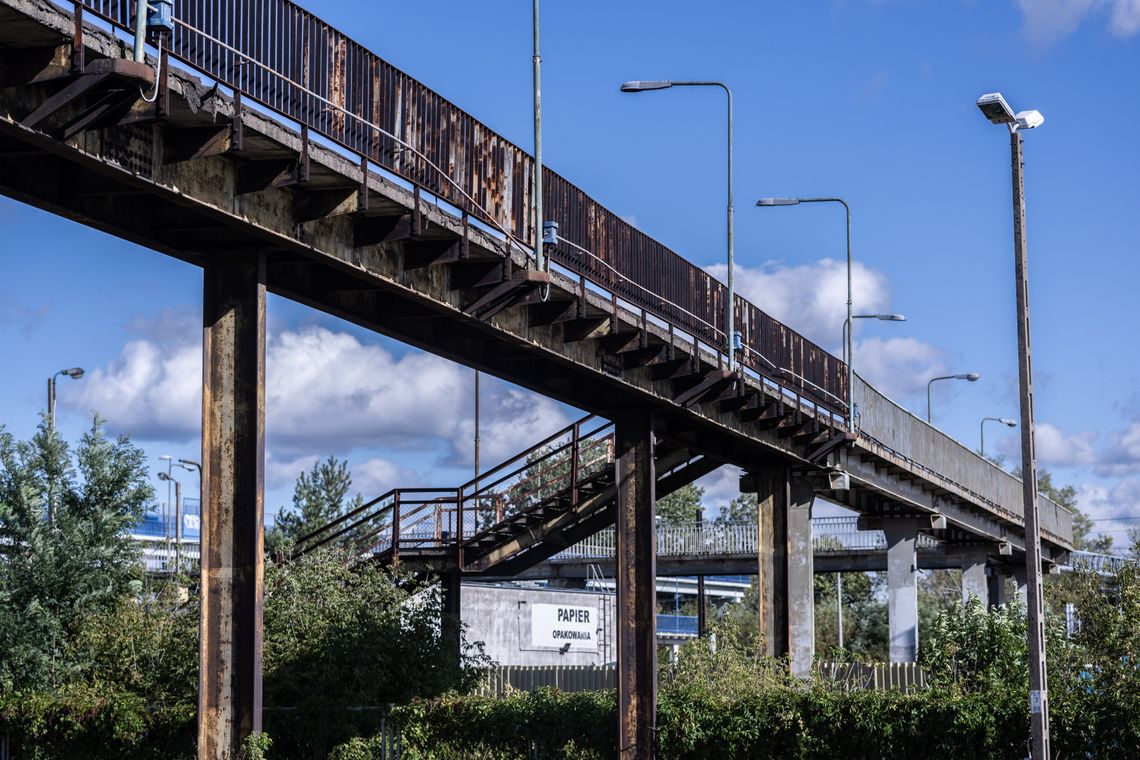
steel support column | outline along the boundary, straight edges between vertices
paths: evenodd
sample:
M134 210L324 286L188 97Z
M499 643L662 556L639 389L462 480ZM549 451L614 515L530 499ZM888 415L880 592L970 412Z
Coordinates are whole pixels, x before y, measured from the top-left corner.
M915 662L917 658L918 642L917 561L916 549L919 521L915 519L884 519L882 524L887 544L887 573L889 652L890 662Z
M639 760L653 757L656 704L656 566L654 445L652 416L646 413L615 418L615 438L617 514L616 544L618 720L619 757Z
M967 603L971 595L976 597L984 603L988 605L988 585L986 573L987 560L990 553L989 548L982 546L963 547L962 556L962 575L961 579L963 604Z
M244 737L261 730L262 694L263 507L265 372L265 259L259 256L221 258L207 262L204 271L203 331L201 629L199 667L198 760L235 760Z

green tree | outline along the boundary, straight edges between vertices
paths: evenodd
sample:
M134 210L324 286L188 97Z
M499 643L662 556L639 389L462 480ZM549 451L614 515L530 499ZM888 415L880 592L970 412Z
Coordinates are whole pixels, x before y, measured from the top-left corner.
M859 572L843 573L842 589L844 628L844 648L838 653L838 634L837 587L835 574L816 574L814 580L816 651L825 658L844 658L851 656L861 660L885 661L887 657L887 606L883 598L885 579L881 573Z
M349 498L352 480L348 462L339 460L334 456L329 456L327 460L316 462L308 473L302 472L295 484L292 507L283 509L278 513L274 526L268 533L266 539L267 548L270 553L275 553L294 543L299 539L363 504L363 497L359 494Z
M138 591L141 574L137 547L127 532L154 497L147 480L144 454L125 437L108 439L97 416L72 454L58 433L43 423L31 441L18 441L0 428L0 610L0 689L54 688L88 664L74 658L68 648L86 617L113 609L125 594Z
M705 490L691 483L678 489L669 495L659 498L656 503L656 516L665 522L678 523L692 522L696 520L698 510L702 507L701 501Z
M721 508L717 521L724 523L755 522L757 518L757 495L753 493L744 493L731 500L729 504Z

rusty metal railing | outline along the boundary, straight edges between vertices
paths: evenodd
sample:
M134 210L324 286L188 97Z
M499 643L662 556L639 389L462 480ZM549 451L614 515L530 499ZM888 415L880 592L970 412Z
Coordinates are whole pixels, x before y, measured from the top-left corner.
M512 242L535 240L530 180L532 159L527 153L433 91L290 0L175 0L175 29L167 46L171 56L360 156L364 165L375 164L505 233ZM559 235L595 255L584 259L577 251L554 245L549 252L552 261L723 352L728 341L723 333L726 288L714 277L613 214L561 176L545 168L543 178L545 216L560 223ZM745 348L742 363L782 384L789 383L837 415L844 415L847 392L843 362L738 296L737 323ZM131 30L134 4L126 0L75 0L75 4L125 30ZM773 375L759 356L787 371Z

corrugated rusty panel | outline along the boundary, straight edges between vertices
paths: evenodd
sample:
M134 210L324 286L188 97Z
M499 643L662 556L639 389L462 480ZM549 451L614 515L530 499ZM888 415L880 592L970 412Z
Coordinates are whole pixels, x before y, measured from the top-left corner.
M414 183L483 221L498 225L522 242L533 240L534 221L529 200L532 157L459 108L289 0L176 0L172 55L235 89ZM726 288L711 275L623 221L555 172L544 170L544 205L547 217L560 223L560 236L591 252L598 260L565 246L552 249L550 259L713 346L723 347ZM738 302L742 336L747 346L743 363L839 413L844 413L845 375L840 361L743 300ZM129 0L82 0L83 7L129 31L133 6ZM774 371L757 353L779 368Z

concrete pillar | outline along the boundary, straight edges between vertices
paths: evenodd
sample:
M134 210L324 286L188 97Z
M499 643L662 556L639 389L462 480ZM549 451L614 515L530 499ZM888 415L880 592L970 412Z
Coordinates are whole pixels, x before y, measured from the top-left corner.
M656 577L655 484L652 416L646 413L618 417L615 421L616 488L617 501L616 534L618 728L619 757L631 760L653 758L656 705Z
M793 478L788 481L787 539L788 567L788 634L791 670L793 676L810 679L814 657L815 628L814 619L814 553L812 539L811 515L814 490L811 481L805 478Z
M966 603L971 595L978 597L984 604L988 604L988 585L986 571L986 564L990 551L988 547L982 546L969 546L962 549L962 602Z
M443 655L446 659L447 666L458 669L461 665L462 642L461 605L461 575L457 572L448 572L440 575L441 589L441 636L443 648Z
M913 662L917 661L918 645L917 560L916 549L919 520L912 519L885 519L882 523L887 544L887 565L889 656L890 662Z
M236 760L242 740L262 727L262 655L263 517L265 364L265 257L234 255L209 261L204 268L201 557L201 640L199 658L198 760Z
M988 603L989 607L999 607L1006 604L1006 596L1005 591L1007 575L996 571L1000 568L995 568L995 572L987 577Z
M1013 567L1012 575L1016 589L1016 595L1020 602L1023 606L1027 604L1027 580L1026 582L1027 569L1023 566Z
M759 631L766 656L779 657L788 655L788 591L787 472L784 468L749 473L749 479L757 491L757 514L759 538L758 551Z

